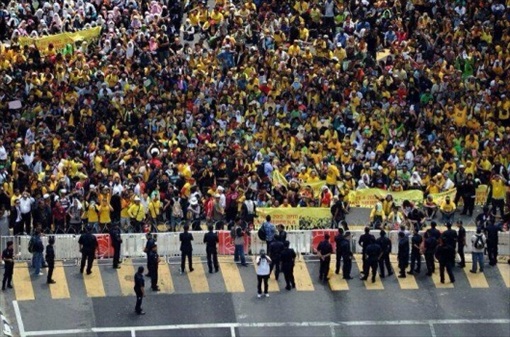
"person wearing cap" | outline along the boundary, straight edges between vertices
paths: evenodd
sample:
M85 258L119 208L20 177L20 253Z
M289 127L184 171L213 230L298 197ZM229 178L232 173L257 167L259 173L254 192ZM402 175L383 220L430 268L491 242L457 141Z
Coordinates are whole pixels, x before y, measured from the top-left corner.
M87 275L91 275L92 271L93 262L95 258L95 253L98 246L97 238L92 233L92 228L90 225L86 227L86 231L80 237L78 242L80 251L82 255L80 267L80 273L83 274L86 264L87 266L86 271Z
M133 198L134 203L128 208L128 213L131 219L131 221L130 221L133 225L134 229L136 233L141 233L142 231L142 223L144 220L146 216L146 212L144 207L141 203L141 198L137 195Z
M151 279L151 290L157 292L161 290L158 286L158 267L160 260L159 253L158 255L157 248L157 244L155 241L154 243L151 247L149 252L148 253L148 270L149 276Z
M453 201L452 203L450 196L446 196L445 200L441 203L440 208L439 208L442 215L442 221L446 223L446 222L450 222L454 221L454 218L456 209L456 205Z
M330 235L326 233L324 236L324 240L320 242L316 249L318 257L320 258L319 281L326 283L329 279L329 271L331 259L331 254L333 253L333 249L331 243L329 242L330 238Z
M14 253L13 249L14 243L13 241L7 241L6 247L2 252L2 260L4 263L4 272L2 284L2 291L4 291L8 288L12 288L12 282L14 267Z
M145 315L145 313L142 308L142 305L143 297L145 297L145 280L143 275L144 271L144 267L143 266L139 266L137 271L135 275L134 276L134 289L136 296L136 298L135 313L139 315Z

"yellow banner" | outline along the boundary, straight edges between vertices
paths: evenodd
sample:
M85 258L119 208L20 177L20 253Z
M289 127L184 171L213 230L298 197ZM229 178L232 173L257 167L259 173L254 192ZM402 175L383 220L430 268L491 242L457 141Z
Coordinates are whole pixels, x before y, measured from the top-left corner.
M475 205L483 206L486 202L488 195L489 187L486 185L480 185L476 190ZM445 200L446 196L450 196L450 198L453 202L456 194L456 188L448 191L435 194L431 194L435 203L439 205ZM463 205L463 201L461 197L457 206Z
M448 195L453 203L456 193L456 188L453 188L453 189L443 192L433 194L429 194L433 197L433 201L439 206L441 205Z
M56 51L60 51L64 49L68 43L74 46L74 42L79 41L90 41L98 37L101 31L101 27L96 27L76 32L56 34L55 35L43 36L38 38L24 37L19 37L19 42L21 46L35 44L43 55L46 53L49 45L52 43Z
M271 215L271 222L276 225L283 224L287 230L320 229L331 227L331 213L329 208L321 208L316 207L312 208L257 208L258 218L255 219L255 227L258 228L265 220L267 215Z
M374 207L377 202L379 201L378 198L384 198L387 194L391 194L396 204L402 204L403 200L408 200L414 203L418 204L423 201L423 192L420 190L410 190L399 192L391 192L386 190L373 188L364 189L353 191L349 194L349 199L351 206L355 207L370 208Z

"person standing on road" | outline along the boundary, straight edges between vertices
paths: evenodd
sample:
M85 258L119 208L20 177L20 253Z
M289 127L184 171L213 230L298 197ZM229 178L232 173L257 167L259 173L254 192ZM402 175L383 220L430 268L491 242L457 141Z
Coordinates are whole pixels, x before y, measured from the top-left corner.
M284 248L281 254L281 266L284 276L286 284L286 290L290 290L296 287L295 282L293 271L295 263L296 254L294 249L290 248L290 242L286 240L283 244Z
M213 225L208 225L208 232L204 236L203 241L206 245L207 262L209 273L213 273L213 265L214 267L214 271L217 272L219 271L219 266L217 252L217 244L219 240L217 233L213 232Z
M187 224L183 226L184 232L179 234L179 238L181 243L180 247L181 253L181 265L180 274L185 273L185 268L186 256L189 264L189 272L193 272L194 270L192 266L192 253L193 249L192 247L193 235L189 231L189 225Z
M445 282L445 268L447 272L451 283L455 283L455 279L452 268L453 266L451 262L454 261L455 255L455 250L453 247L446 244L443 238L439 239L439 244L436 250L435 256L439 263L440 271L440 282L444 284Z
M43 263L43 258L44 246L42 242L41 235L41 230L37 229L33 237L34 242L33 243L33 260L35 271L34 275L42 276L43 274L41 270Z
M275 240L271 243L270 248L269 255L272 261L270 267L270 274L274 269L275 276L275 278L278 282L280 272L281 260L281 254L285 247L284 248L284 243L279 240L278 235L275 235Z
M460 261L458 265L461 269L465 267L465 259L464 248L466 245L466 231L464 227L463 228L463 224L462 220L458 220L457 222L458 232L457 251L459 255L460 259Z
M79 239L78 244L79 242L80 251L82 254L80 270L79 272L83 274L86 262L87 266L86 272L89 276L92 272L92 267L95 256L95 252L98 246L97 239L91 232L92 228L87 226L86 233L82 234Z
M381 229L380 236L376 241L376 242L381 248L382 253L379 262L379 269L380 277L383 278L385 277L385 271L384 267L386 266L387 271L389 276L393 275L393 272L390 261L390 255L392 248L392 244L390 239L386 236L386 232Z
M234 226L231 232L231 236L234 244L234 262L238 262L240 261L242 266L247 266L245 258L244 247L244 236L245 234L242 227L242 221L240 217L236 217Z
M487 253L489 260L489 265L494 267L497 263L498 249L498 244L499 238L498 236L501 229L496 226L493 221L486 226L485 230L487 241Z
M456 231L452 228L452 222L448 222L445 224L447 228L441 235L442 240L443 239L445 245L450 246L455 252L455 249L457 245L458 236Z
M375 238L374 236L370 234L370 229L367 225L364 230L364 234L360 236L358 243L362 248L362 272L364 273L366 269L367 271L366 264L367 262L366 249L370 244L375 242Z
M398 233L399 239L398 250L398 254L397 259L398 257L399 274L398 278L405 278L406 276L406 269L408 265L409 261L409 240L407 236L406 236L404 232L400 232Z
M424 235L424 243L425 253L424 251L426 265L427 269L427 276L431 276L435 271L435 267L434 256L436 250L437 244L437 240L435 236L431 235L429 231L427 231Z
M319 280L325 283L328 281L329 269L330 267L331 255L333 251L331 243L329 242L330 238L329 234L326 233L324 236L324 241L320 242L317 248L317 253L320 259Z
M266 255L266 251L264 249L260 249L259 255L256 259L256 263L257 269L256 267L257 279L257 297L260 298L262 297L262 282L264 285L264 293L265 297L269 297L268 290L268 282L270 274L270 267L271 259Z
M150 277L149 258L149 254L152 250L152 248L156 243L156 241L154 235L151 233L147 233L146 237L147 239L146 244L144 250L147 256L147 274L144 276Z
M417 227L415 227L413 231L413 235L411 239L411 257L410 270L408 274L412 275L415 273L419 274L421 270L421 250L420 252L422 241L423 243L423 237L420 235Z
M144 268L143 266L139 266L137 272L134 277L134 283L135 281L134 289L136 296L136 300L135 313L139 315L145 315L145 313L142 309L142 304L143 298L145 295L145 282L143 272L144 274Z
M341 243L344 238L344 232L343 228L339 227L338 229L338 233L335 237L336 248L335 251L336 255L336 259L335 274L339 275L341 263L342 258L341 251Z
M160 289L157 284L158 284L158 268L160 260L157 250L157 243L154 243L151 248L151 250L148 255L148 261L149 273L151 280L151 289L154 291L160 291Z
M486 244L486 240L481 228L477 228L476 233L471 237L472 247L472 269L469 271L472 273L477 273L477 264L478 264L480 272L484 272L484 251Z
M266 221L261 225L263 226L266 239L266 251L269 252L270 246L271 244L274 240L276 234L276 230L275 226L271 223L271 216L267 214L266 219Z
M366 248L366 258L364 274L361 280L367 280L369 276L370 268L372 271L372 283L375 283L378 265L379 260L381 259L382 253L381 247L373 240Z
M2 253L2 259L4 263L4 274L2 284L2 291L6 291L6 285L8 288L12 288L12 282L14 267L14 258L13 245L13 241L8 241L5 248Z
M351 274L352 265L352 261L351 240L350 242L351 236L351 232L347 231L344 236L342 240L340 242L340 255L342 256L343 264L342 269L343 279L349 280L352 279Z
M55 239L54 237L50 237L48 241L48 245L46 247L46 253L45 258L48 268L47 280L47 284L54 284L57 282L52 279L55 263L55 254L54 247Z
M120 264L120 255L122 240L121 235L121 231L118 222L115 222L110 230L110 237L112 246L114 250L113 261L113 268L116 269L120 269L119 262Z

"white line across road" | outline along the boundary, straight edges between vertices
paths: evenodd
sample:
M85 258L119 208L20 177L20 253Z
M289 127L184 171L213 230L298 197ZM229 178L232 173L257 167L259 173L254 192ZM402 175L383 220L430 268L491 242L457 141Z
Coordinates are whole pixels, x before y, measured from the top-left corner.
M334 327L349 326L393 326L400 325L404 326L429 325L433 337L435 333L434 325L484 324L510 324L510 319L447 319L425 320L403 320L381 321L372 320L362 321L315 322L246 322L191 324L161 325L149 326L113 327L101 327L85 329L52 330L38 331L25 331L19 307L17 301L13 301L14 308L20 334L21 337L38 336L53 336L67 334L104 333L113 332L128 332L134 337L138 331L184 330L203 329L229 329L232 337L236 337L235 328L274 328L297 327L330 327L332 332L332 336L334 336Z

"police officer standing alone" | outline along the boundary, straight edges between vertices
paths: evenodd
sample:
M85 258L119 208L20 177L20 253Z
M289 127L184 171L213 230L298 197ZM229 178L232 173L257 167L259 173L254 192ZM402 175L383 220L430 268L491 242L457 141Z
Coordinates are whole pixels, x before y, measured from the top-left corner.
M145 312L141 309L143 298L145 295L145 282L143 272L144 272L144 268L143 266L139 266L137 272L134 277L134 283L135 281L134 290L137 298L136 303L135 309L135 313L139 315L145 315Z
M320 259L319 280L323 282L328 282L328 277L330 265L332 250L333 252L332 246L329 241L330 237L329 234L325 234L324 240L320 242L317 248L317 253Z
M153 243L151 250L148 255L148 259L149 275L151 279L151 289L154 291L160 291L160 289L157 284L158 282L158 267L160 260L157 250L157 243Z
M271 262L270 267L271 273L274 269L275 276L275 279L278 280L279 278L281 262L281 254L284 249L284 244L283 242L279 240L278 235L276 235L274 240L273 241L270 246L269 256L270 256L272 262Z
M8 241L7 243L7 247L3 250L2 255L2 259L4 262L4 274L2 284L2 291L6 291L6 285L8 288L12 288L12 280L14 268L14 260L13 245L13 241Z
M365 227L364 231L366 232L364 234L360 236L358 243L362 248L362 261L363 259L362 266L362 272L364 273L367 269L366 263L367 263L366 249L370 244L375 242L375 238L374 236L370 234L370 229L369 227Z
M149 258L149 254L152 250L152 248L156 243L156 241L154 235L151 233L147 233L146 237L147 237L146 245L145 246L144 251L147 255L147 274L144 276L150 277Z
M115 269L119 269L121 244L122 244L121 231L119 227L119 224L116 222L110 230L110 233L111 243L114 250L113 261L113 268Z
M46 253L45 257L48 268L47 280L47 284L54 284L57 282L52 279L55 263L55 254L54 247L55 239L54 237L50 237L48 241L48 245L46 247Z
M208 225L208 233L205 234L203 241L206 245L207 262L209 273L213 273L213 265L214 267L214 271L217 272L219 271L219 266L217 254L217 244L219 240L217 233L213 232L213 225Z
M450 248L449 250L453 251L453 254L447 254L448 258L449 259L447 263L450 268L453 268L455 264L455 251L457 244L458 237L457 232L453 229L452 228L452 223L448 222L446 224L447 230L444 231L441 236L444 242L444 244Z
M192 247L193 235L189 231L189 225L185 224L183 228L185 232L180 233L179 237L181 244L180 248L181 252L181 265L180 274L185 273L185 268L186 256L188 259L190 273L194 271L192 265L192 253L193 249Z
M486 226L485 230L487 241L487 253L489 260L489 265L494 267L497 263L498 249L498 243L499 239L498 236L498 232L502 230L499 228L493 223L495 222L491 222Z
M341 251L341 242L344 238L344 232L343 228L339 227L338 229L338 233L335 237L336 249L336 259L335 274L339 275L341 263L342 258Z
M344 279L348 280L352 279L351 275L352 263L351 240L350 242L351 236L351 232L347 231L344 236L342 240L340 242L340 254L342 258L343 262L342 270L343 278Z
M413 235L411 239L411 258L410 269L409 274L412 275L415 273L419 274L421 270L421 253L420 251L423 240L422 236L419 233L418 228L415 227L413 231Z
M386 232L381 229L380 236L376 241L376 242L381 248L382 253L381 257L379 261L379 269L380 277L383 278L385 277L385 270L385 265L388 272L388 276L394 275L391 266L390 259L390 255L392 248L392 244L390 239L386 236Z
M457 222L458 232L457 252L458 252L460 259L460 261L458 265L461 269L465 267L465 258L464 249L466 245L466 231L464 227L463 228L463 224L462 220L458 220Z
M294 250L290 246L290 242L286 240L283 244L284 248L281 254L281 266L284 276L286 284L286 290L290 290L296 287L295 282L293 271L295 263L296 254Z
M372 283L375 283L378 265L379 260L381 259L382 253L381 247L373 240L366 248L365 252L366 260L365 265L364 276L360 280L367 280L369 275L370 269L372 270Z
M407 237L404 232L399 232L398 234L399 238L398 253L397 259L398 257L399 274L398 278L406 278L406 269L408 265L409 261L409 241Z
M86 262L87 266L86 272L89 276L92 272L92 267L95 256L95 252L98 246L97 239L91 232L92 228L87 226L86 233L81 235L78 242L80 247L80 251L82 254L80 273L83 273Z

